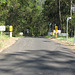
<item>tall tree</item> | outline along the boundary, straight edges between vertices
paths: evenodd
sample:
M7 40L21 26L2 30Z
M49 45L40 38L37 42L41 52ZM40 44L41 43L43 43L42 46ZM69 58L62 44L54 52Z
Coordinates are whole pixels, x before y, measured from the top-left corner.
M61 5L60 7L61 3L60 5L61 1L62 0L58 0L59 2L58 6L59 8L59 28L61 31Z

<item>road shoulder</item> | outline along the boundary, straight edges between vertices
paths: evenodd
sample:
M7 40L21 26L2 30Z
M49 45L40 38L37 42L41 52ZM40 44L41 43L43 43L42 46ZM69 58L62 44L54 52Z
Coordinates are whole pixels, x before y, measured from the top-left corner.
M20 37L13 37L11 38L7 39L9 40L4 40L3 42L3 46L4 47L0 48L0 52L1 52L7 48L13 45Z
M71 52L74 52L75 54L75 48L74 44L66 41L60 41L56 39L47 38L50 39L55 42L65 45L67 47L73 51ZM67 43L70 43L72 45L67 45Z

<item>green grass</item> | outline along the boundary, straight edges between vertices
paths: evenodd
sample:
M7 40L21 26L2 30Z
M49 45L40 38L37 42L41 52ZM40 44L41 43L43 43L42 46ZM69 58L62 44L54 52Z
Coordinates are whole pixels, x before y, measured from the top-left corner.
M66 42L65 44L68 45L72 45L70 43Z
M44 37L48 38L54 38L54 36L52 36L47 35L47 36Z
M3 46L4 40L7 40L11 37L3 35L2 34L2 38L0 34L0 47L1 49L4 45Z
M74 37L72 37L67 40L70 42L74 42Z
M62 36L60 37L59 35L56 39L60 41L65 41L72 42L73 43L74 41L74 37L68 38L68 40L66 40L66 37ZM48 38L51 37L49 38L54 38L54 35L53 37L48 35L44 37ZM69 45L71 44L69 43L65 43Z
M58 40L63 41L61 40L66 40L66 37L57 37Z
M11 37L4 35L2 35L2 38L0 34L0 40L1 38L4 39L9 39Z
M0 43L0 48L4 47L3 46L3 43L1 41Z
M58 40L63 41L63 40L66 41L66 37L57 37ZM71 37L70 39L69 37L67 41L70 42L74 42L74 37Z
M48 35L44 37L48 38L51 36Z

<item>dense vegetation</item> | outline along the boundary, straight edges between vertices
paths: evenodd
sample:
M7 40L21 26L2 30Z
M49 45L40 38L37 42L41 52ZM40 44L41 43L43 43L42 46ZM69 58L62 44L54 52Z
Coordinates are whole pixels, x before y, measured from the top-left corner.
M46 35L48 33L49 29L49 23L51 23L52 24L51 29L53 30L55 24L63 31L61 32L66 32L66 21L67 17L70 17L68 16L73 16L72 20L70 21L69 22L69 32L70 36L73 36L74 32L74 20L75 22L74 14L72 15L71 8L71 0L0 0L0 25L6 25L7 27L8 28L9 25L12 25L14 30L13 29L13 34L16 35L20 32L23 32L25 36L26 35L27 35L27 29L29 29L29 34L28 34L29 36L33 36ZM73 0L73 5L75 2L75 0ZM7 31L9 30L7 28Z

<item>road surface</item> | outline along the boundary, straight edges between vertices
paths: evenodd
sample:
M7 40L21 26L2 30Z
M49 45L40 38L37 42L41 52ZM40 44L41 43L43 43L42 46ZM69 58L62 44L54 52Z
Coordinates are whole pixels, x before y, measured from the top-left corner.
M21 38L13 45L7 49L0 53L0 75L75 75L75 54L69 49L65 46L61 44L53 42L52 40L45 38L33 38L27 37L25 38Z

